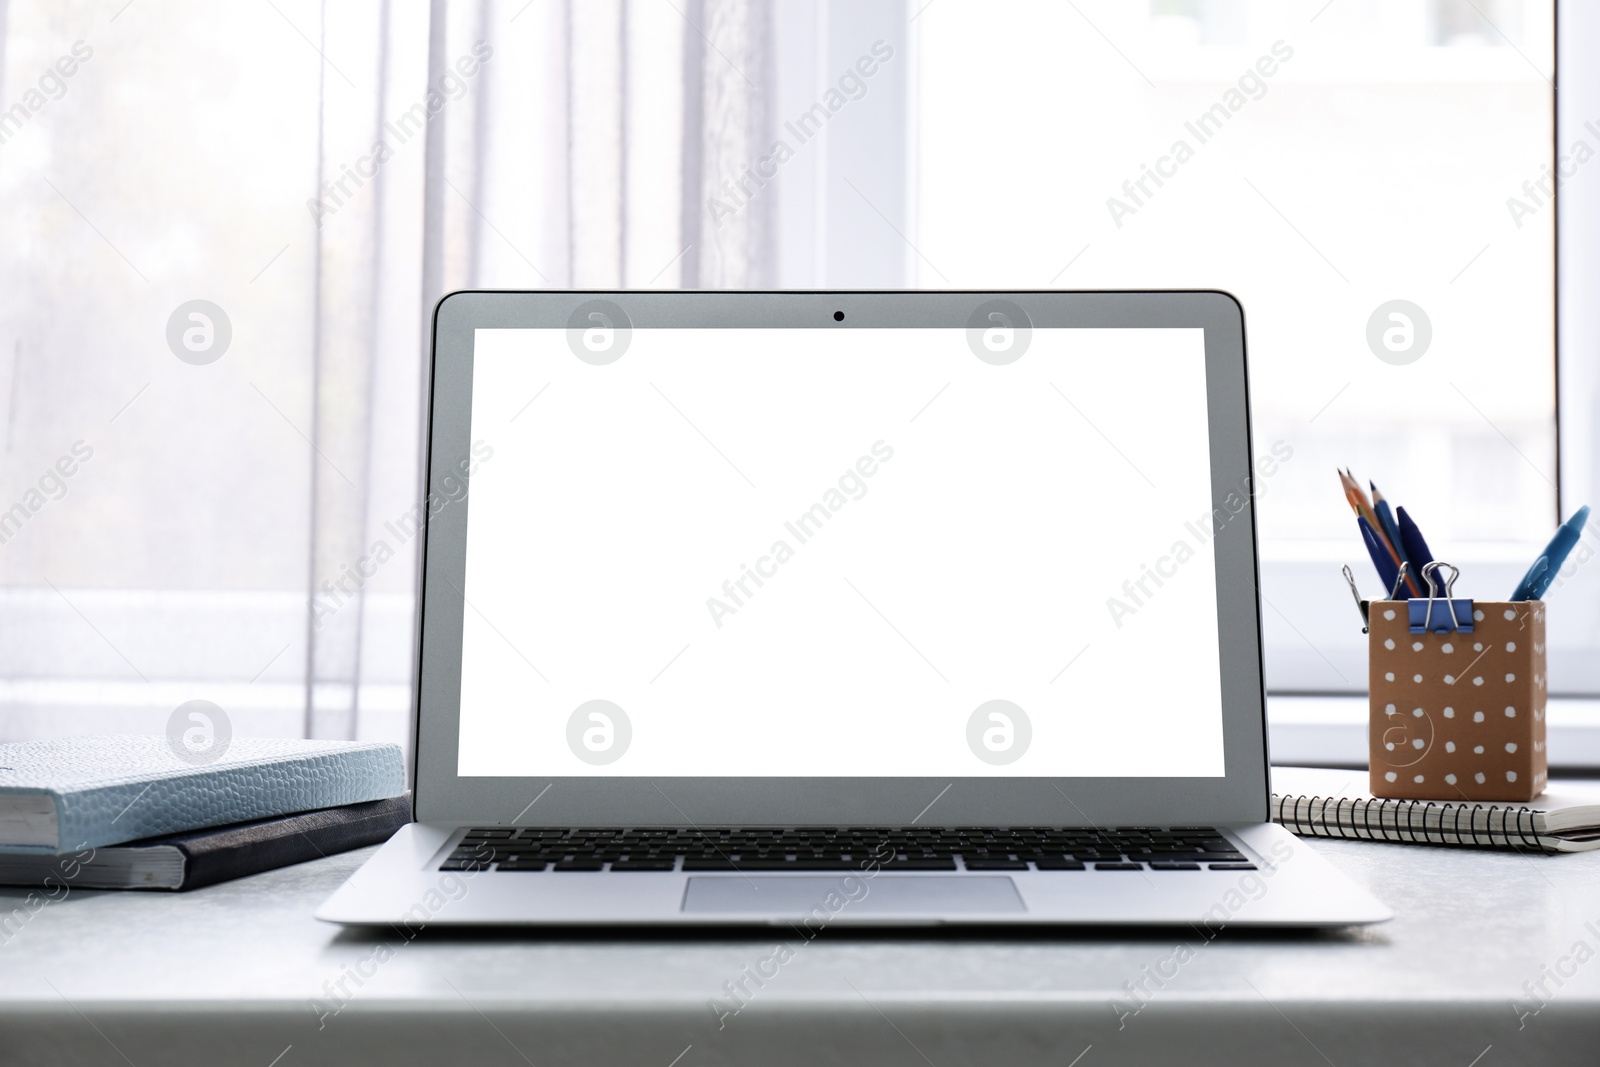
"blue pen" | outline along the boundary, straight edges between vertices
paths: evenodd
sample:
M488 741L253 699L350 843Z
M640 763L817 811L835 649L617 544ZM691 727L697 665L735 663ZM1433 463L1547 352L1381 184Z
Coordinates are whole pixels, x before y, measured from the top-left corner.
M1512 596L1513 600L1540 600L1550 587L1573 547L1577 544L1590 512L1589 506L1585 505L1559 527L1540 558L1547 563L1541 573L1538 569L1538 560L1523 579Z
M1387 551L1380 542L1377 535L1365 517L1357 516L1358 526L1370 557L1378 573L1385 592L1399 586L1398 599L1408 599L1408 592L1404 584L1398 582L1398 568Z
M1531 595L1531 589L1545 574L1548 570L1548 557L1542 554L1535 561L1519 583L1510 599L1513 602L1530 600L1535 598Z
M1397 508L1397 524L1404 553L1411 566L1412 571L1421 576L1429 563L1433 562L1433 557L1420 530L1403 507Z

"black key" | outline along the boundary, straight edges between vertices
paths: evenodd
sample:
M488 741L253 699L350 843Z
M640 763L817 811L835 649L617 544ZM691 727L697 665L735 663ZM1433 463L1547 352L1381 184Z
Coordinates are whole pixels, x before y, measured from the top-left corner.
M994 870L1028 870L1028 865L1025 861L1009 859L1002 857L973 857L964 859L966 869L983 871Z
M1129 862L1101 862L1095 864L1095 870L1138 871L1142 869L1141 864Z
M610 870L619 872L626 871L673 871L675 867L675 860L670 858L640 858L616 861L611 864Z
M735 865L738 870L763 872L778 871L850 871L856 869L856 864L848 860L803 858L788 860L781 856L757 857L739 860Z
M1192 870L1197 871L1201 869L1200 864L1193 862L1181 862L1154 860L1149 863L1150 869L1159 871Z
M948 856L931 858L898 856L891 862L885 862L881 864L881 869L885 871L924 870L955 870L956 865L953 857Z
M1061 856L1041 856L1034 860L1035 866L1040 870L1076 870L1080 871L1085 869L1085 864L1069 857Z
M720 870L745 872L752 871L765 871L791 869L794 865L781 856L772 857L742 856L731 861L719 860L686 861L684 870Z
M688 856L684 862L683 871L734 871L743 865L736 865L735 862L723 857L713 856L709 857L699 856Z
M497 870L505 872L544 872L550 864L548 860L541 859L528 862L503 862L498 865Z
M1209 870L1236 871L1253 871L1258 868L1253 864L1247 863L1214 863L1209 865Z
M600 859L591 857L577 857L570 860L564 860L555 864L552 870L559 871L573 871L592 872L602 870L604 864Z
M858 869L859 865L857 861L847 857L835 855L836 856L797 856L795 860L786 862L785 869L808 870L853 870Z
M458 861L451 859L441 864L439 871L480 871L488 868L488 863L477 861Z

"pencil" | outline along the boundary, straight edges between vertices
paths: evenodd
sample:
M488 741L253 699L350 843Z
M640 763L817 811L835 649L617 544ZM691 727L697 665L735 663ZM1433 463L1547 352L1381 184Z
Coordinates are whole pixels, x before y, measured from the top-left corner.
M1338 470L1349 503L1357 516L1366 520L1373 530L1377 542L1388 554L1397 569L1405 559L1388 534L1386 526L1352 474L1342 470ZM1417 576L1411 575L1409 566L1406 575L1406 587L1414 595L1421 595L1421 590Z
M1358 498L1367 512L1375 514L1375 509L1373 505L1373 501L1368 497L1366 491L1362 489L1358 482L1353 475L1349 475L1354 490Z
M1382 524L1381 528L1391 545L1398 550L1403 560L1412 563L1413 570L1417 566L1408 553L1393 511L1374 483L1368 482L1372 489L1373 508Z
M1352 476L1343 471L1338 471L1345 487L1346 497L1356 515L1366 519L1380 537L1380 542L1386 545L1398 566L1399 558L1383 534L1383 528L1377 517L1376 513Z

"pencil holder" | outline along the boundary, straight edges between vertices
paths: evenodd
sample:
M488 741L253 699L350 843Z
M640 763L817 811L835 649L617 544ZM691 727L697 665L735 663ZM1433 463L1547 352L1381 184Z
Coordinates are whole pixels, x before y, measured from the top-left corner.
M1369 608L1369 745L1370 793L1381 798L1505 801L1528 801L1543 791L1547 783L1545 606L1542 601L1505 602L1459 601L1461 623L1445 613L1452 602L1440 601L1374 601ZM1418 633L1410 615L1425 604L1439 609Z

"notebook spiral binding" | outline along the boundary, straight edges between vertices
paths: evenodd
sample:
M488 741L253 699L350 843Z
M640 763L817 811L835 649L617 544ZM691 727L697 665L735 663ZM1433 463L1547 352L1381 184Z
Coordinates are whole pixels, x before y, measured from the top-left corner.
M1533 809L1478 804L1392 799L1360 799L1301 795L1275 798L1278 822L1294 833L1339 838L1450 846L1544 850L1544 846L1536 832Z

